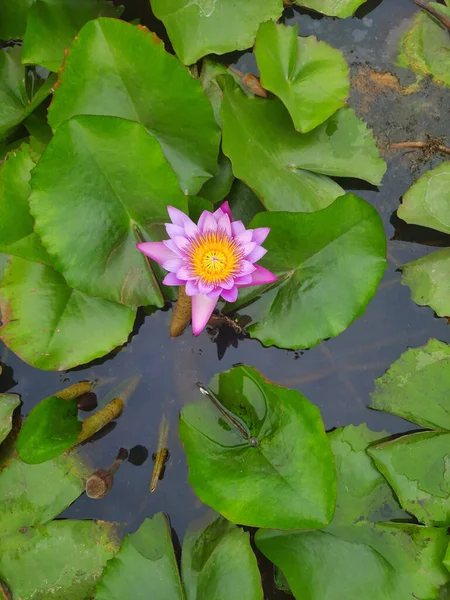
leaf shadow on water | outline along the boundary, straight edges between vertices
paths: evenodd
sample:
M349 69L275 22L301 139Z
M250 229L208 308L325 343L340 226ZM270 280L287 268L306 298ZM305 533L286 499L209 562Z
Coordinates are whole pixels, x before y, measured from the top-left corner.
M432 247L450 247L450 235L424 226L409 224L399 218L396 210L391 214L390 222L395 231L391 240L398 241L415 243Z
M354 15L354 17L358 19L362 19L368 15L378 7L383 1L384 0L368 0L367 2L363 4L360 8L358 8Z
M7 392L16 386L18 382L14 378L13 369L3 363L0 363L0 393L5 393Z

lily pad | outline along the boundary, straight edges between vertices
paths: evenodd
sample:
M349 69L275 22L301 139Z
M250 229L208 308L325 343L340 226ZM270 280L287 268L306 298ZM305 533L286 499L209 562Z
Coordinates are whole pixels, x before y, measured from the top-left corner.
M450 41L447 28L434 17L422 10L418 15L412 28L403 37L400 48L399 65L413 70L421 77L431 75L436 82L442 85L450 86Z
M49 112L49 123L55 129L65 120L80 114L116 116L142 123L148 132L158 140L167 159L178 176L183 192L193 194L197 193L205 181L216 173L220 136L220 132L214 118L212 107L203 93L200 81L194 79L175 57L167 53L162 42L144 27L136 26L114 19L100 18L86 23L70 47Z
M17 441L17 450L20 457L24 462L34 464L44 462L58 455L75 445L82 428L82 423L78 419L77 399L66 401L57 396L50 396L37 404L28 415L19 434Z
M27 64L38 64L54 72L58 71L65 56L65 50L70 44L75 36L86 22L99 16L114 17L119 17L122 11L119 7L115 7L112 2L104 0L36 0L29 9L27 25L23 40L22 63Z
M0 475L0 572L2 581L7 585L14 598L29 600L52 598L56 600L82 600L93 595L96 583L106 562L118 550L114 525L102 522L98 523L87 521L51 521L73 502L84 490L83 479L89 471L87 466L75 455L64 455L40 465L28 465L17 457L11 435L5 443L8 447L2 446L2 457L8 456L1 466Z
M303 7L311 9L326 15L342 18L346 18L352 16L360 6L364 4L367 0L338 0L340 1L332 0L294 0L295 3Z
M11 0L0 0L0 13L2 17L0 20L0 40L22 39L25 32L28 14L30 6L36 0L15 0L12 4Z
M151 519L146 519L136 533L126 536L117 555L109 561L105 569L101 580L97 587L96 600L148 600L150 589L152 595L159 600L184 600L184 595L181 583L174 551L172 544L170 524L164 514L158 513Z
M150 0L155 15L164 23L173 46L181 61L188 65L193 63L209 53L222 54L236 50L243 50L251 47L260 23L269 20L278 20L283 10L283 0L247 0L243 2L237 2L233 0L197 0L187 3L183 0Z
M249 227L271 227L271 232L264 246L269 251L260 263L278 276L278 280L272 285L241 289L237 303L228 308L239 308L243 314L249 315L254 320L248 330L251 336L258 339L266 346L274 345L292 349L312 347L325 339L339 335L357 318L363 314L368 303L374 295L386 267L386 241L381 219L373 207L353 194L346 194L325 209L312 214L304 213L265 212L257 215Z
M361 600L385 600L389 598L404 600L411 598L436 598L440 589L450 578L442 563L448 543L446 529L427 527L406 523L380 522L381 519L405 518L394 498L390 489L365 452L365 448L378 436L364 426L350 427L333 431L329 436L335 456L338 475L338 496L335 517L329 527L320 531L302 531L284 532L273 530L260 530L256 535L256 542L259 549L282 570L295 597L299 600L347 600L352 597Z
M306 133L324 122L339 109L345 106L345 101L350 91L349 70L346 60L340 51L323 42L319 42L314 36L306 37L298 37L298 24L293 27L278 25L269 21L261 25L256 38L255 53L261 76L261 83L264 88L274 93L282 100L289 112L298 131Z
M391 413L428 429L450 430L450 402L449 398L450 386L450 346L436 339L431 339L424 347L409 349L391 366L384 376L375 381L375 390L372 396L371 408Z
M441 526L450 525L450 432L421 432L405 436L390 442L373 447L368 452L375 462L377 467L393 488L403 508L416 517L418 521L427 525Z
M6 540L2 539L0 554L0 572L3 580L13 592L15 598L30 600L49 598L53 600L84 600L92 596L97 581L101 575L105 564L115 553L116 547L112 539L114 525L104 522L60 520L52 522L23 532L19 531L9 535Z
M13 256L5 269L3 280L0 284L0 310L2 315L3 325L0 331L0 337L7 346L26 362L37 368L48 370L66 370L104 355L126 342L133 325L135 314L135 309L99 298L91 297L68 286L62 276L49 267Z
M172 205L187 213L187 200L180 190L175 174L165 159L158 142L139 124L128 120L111 117L79 116L72 119L59 127L32 175L30 206L36 221L35 227L54 262L56 268L74 288L91 295L131 306L154 305L160 307L165 303L148 258L136 250L136 242L162 239L166 236L163 223L168 221L167 205ZM82 176L74 178L72 173L78 173Z
M445 162L420 177L404 196L402 205L398 208L398 216L408 223L428 227L449 234L450 230L450 162ZM417 304L430 306L440 316L450 316L450 302L449 297L450 287L448 275L450 267L450 249L442 249L409 263L402 268L402 283L410 287L412 298Z
M283 529L320 527L329 523L333 515L335 499L335 474L332 456L318 409L298 392L277 386L271 383L255 370L242 365L222 374L213 380L212 387L225 409L231 412L248 430L250 437L257 441L253 444L229 423L213 403L208 399L186 406L181 413L179 432L186 452L189 469L189 481L201 499L232 522L257 527L277 527Z
M199 531L192 529L187 532L183 541L182 564L183 581L187 600L200 600L210 598L216 600L228 600L232 598L245 598L245 600L263 600L263 592L258 564L250 543L250 535L221 517Z
M0 394L0 445L12 429L12 417L14 410L21 404L20 396L16 394Z
M33 261L51 264L51 260L34 230L34 220L30 213L28 199L31 189L29 184L32 169L35 165L30 154L30 145L22 144L19 149L10 152L0 170L0 252L11 254Z
M378 151L375 141L367 127L350 108L341 109L327 121L309 133L301 134L296 131L289 113L281 101L276 98L263 99L246 95L231 77L225 77L225 90L222 104L223 138L223 151L231 159L234 174L252 188L268 210L282 210L311 212L326 207L343 194L342 188L327 176L355 177L366 180L375 185L379 184L387 168Z
M14 47L0 53L0 138L5 137L9 131L24 120L51 92L51 88L56 81L56 77L50 76L36 91L32 97L28 96L25 85L26 69L21 63L21 47Z
M234 180L234 176L230 160L221 152L219 155L218 164L218 170L215 176L204 184L200 192L199 192L202 197L213 203L219 202L224 199L230 191L232 185Z
M372 398L372 408L383 410L404 418L423 427L436 430L411 434L371 448L369 453L396 493L404 509L414 515L419 521L428 525L450 525L450 403L447 399L450 388L450 346L433 338L426 346L407 350L391 367L384 376L376 381L376 388Z

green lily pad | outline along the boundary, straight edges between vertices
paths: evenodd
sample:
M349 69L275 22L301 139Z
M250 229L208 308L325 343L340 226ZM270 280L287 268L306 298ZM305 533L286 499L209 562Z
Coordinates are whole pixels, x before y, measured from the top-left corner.
M43 600L50 597L59 600L84 600L92 596L98 579L107 560L112 557L118 548L114 526L105 522L97 523L89 521L52 520L71 504L84 490L84 480L90 469L74 454L61 456L40 465L29 465L20 460L15 452L14 443L10 436L2 447L2 462L0 472L0 577L12 593L12 597L27 600Z
M2 578L16 598L23 600L43 600L47 598L54 600L85 600L92 597L96 583L101 575L105 564L116 553L116 544L112 540L114 525L104 522L60 520L52 522L38 527L12 533L2 543L0 551L0 571Z
M336 0L294 0L295 3L303 7L311 9L326 15L342 18L351 17L361 5L362 5L368 0L339 0L337 3Z
M450 267L450 249L445 248L427 255L402 267L402 278L401 283L409 287L411 291L411 298L418 305L431 307L437 315L443 317L450 316L450 281L449 277Z
M9 0L0 0L0 12L1 16L0 23L0 40L22 39L25 32L29 9L31 5L35 0L14 0L14 3Z
M228 422L214 404L208 399L186 406L181 413L179 432L186 452L189 469L189 481L200 499L233 522L256 527L277 527L282 529L322 527L331 521L335 500L335 474L332 456L318 409L298 392L277 386L269 382L255 370L241 365L213 379L212 386L223 406L235 416L257 442L253 444Z
M56 80L56 76L50 76L37 90L32 97L28 96L25 85L26 69L21 63L20 47L15 47L5 51L0 52L0 138L5 137L12 128L19 124L51 93L51 89Z
M29 139L30 151L30 155L34 163L37 164L53 135L53 131L48 124L47 119L47 107L45 104L41 104L34 112L25 119L24 124L30 135Z
M335 516L330 526L323 530L283 532L274 530L260 530L255 537L258 548L282 570L295 597L299 600L345 600L356 598L360 600L375 600L421 598L436 598L440 589L450 578L442 563L448 543L446 528L424 527L407 523L380 522L381 519L405 518L385 480L372 464L364 449L379 435L369 431L365 426L350 427L333 431L329 436L335 456L338 475L338 496Z
M165 159L158 142L139 124L128 120L111 117L80 116L70 120L59 127L39 163L33 171L31 186L30 207L36 222L35 227L54 262L56 268L74 288L91 295L131 306L153 305L161 307L165 302L149 260L136 249L136 242L163 239L166 235L163 223L168 221L167 206L172 205L187 213L187 201L180 189L175 174ZM83 174L75 179L72 173Z
M384 376L376 381L376 388L372 398L372 408L386 411L404 418L423 427L438 430L416 433L401 437L393 441L375 446L369 450L369 454L395 491L403 508L415 516L419 521L428 525L450 525L450 519L450 403L447 399L450 386L450 346L433 338L426 346L407 350L391 367Z
M181 187L185 193L195 194L216 171L220 137L220 132L215 120L211 106L203 92L200 81L194 79L175 57L167 53L162 42L147 29L114 19L100 18L86 24L70 47L49 112L49 122L54 130L65 120L80 114L116 116L142 123L148 132L158 140L167 159L177 174ZM125 159L124 153L117 153Z
M450 162L445 162L420 177L404 196L402 205L398 208L398 216L408 223L425 226L449 234L450 232ZM412 299L418 304L430 306L439 316L450 316L450 302L449 298L450 286L448 275L450 266L450 249L442 249L409 263L402 268L402 284L410 287Z
M416 517L418 521L427 525L441 526L450 525L450 433L436 432L421 432L405 436L390 442L370 448L368 452L373 459L377 467L393 488L403 508Z
M266 209L259 199L254 193L246 184L236 178L227 198L230 208L234 220L241 220L247 227L254 217L260 212L265 212Z
M379 184L386 170L386 165L380 156L374 139L364 123L356 117L354 111L348 108L341 109L327 121L309 133L301 134L296 131L289 113L281 101L276 98L265 99L248 97L229 77L225 77L225 90L222 104L223 138L223 151L231 159L234 174L252 188L268 210L283 210L312 212L326 207L343 194L342 188L327 176L355 177L366 180L375 185Z
M283 10L283 0L247 0L243 2L237 2L233 0L197 0L187 3L183 0L150 0L155 15L164 23L173 46L180 60L186 64L192 64L209 53L222 54L235 50L243 50L251 47L260 23L269 20L278 20Z
M82 423L78 419L77 399L66 401L56 396L50 396L37 404L28 415L19 434L17 441L17 450L20 458L26 463L35 464L44 462L57 456L75 444L81 431Z
M21 257L31 261L40 262L51 265L51 260L34 230L34 220L30 213L28 199L31 189L29 184L32 169L35 165L30 154L30 145L22 144L19 149L10 152L0 170L0 252L6 253Z
M62 276L49 267L13 256L5 269L3 280L0 284L0 310L2 315L3 325L0 331L0 337L7 346L26 362L37 368L48 370L66 370L104 355L126 342L133 325L136 311L132 308L102 299L89 296L68 286Z
M408 223L431 228L445 233L450 235L450 161L442 163L432 170L425 172L406 193L403 198L402 203L397 211L400 218Z
M163 513L158 513L151 519L146 519L136 533L126 536L117 555L109 561L104 571L102 578L97 587L96 600L147 600L150 592L159 600L184 600L184 595L181 583L174 551L172 544L170 524Z
M215 203L225 199L230 190L234 180L234 176L230 160L221 152L219 155L218 164L218 170L215 176L204 184L199 194L204 198L213 203Z
M409 349L391 366L384 376L375 381L375 390L372 396L371 408L391 413L428 429L450 430L450 401L448 401L450 386L450 346L435 339L431 339L424 347Z
M210 598L216 600L228 600L232 598L245 598L245 600L263 600L263 593L258 565L250 543L250 535L221 517L216 519L205 528L199 531L191 530L186 533L183 543L182 562L182 569L183 581L187 600L200 600Z
M398 61L399 65L413 70L421 77L432 76L436 83L443 85L450 86L450 41L447 28L434 17L422 10L418 15L412 28L403 37L400 48L400 53Z
M12 429L12 417L14 410L21 404L20 396L16 394L0 394L0 444L2 443Z
M276 274L279 279L273 284L242 289L236 303L229 308L239 308L242 314L248 315L254 320L248 330L251 336L258 339L266 346L274 345L284 348L296 349L312 347L325 339L339 335L357 318L363 314L368 303L374 295L386 267L386 241L381 219L373 207L353 194L346 194L325 209L312 214L304 213L265 212L257 215L250 224L251 228L270 227L271 231L264 246L268 251L261 264Z
M75 36L86 22L99 16L114 17L120 17L122 9L104 0L36 0L29 9L26 31L23 39L22 64L38 64L54 72L58 71L65 56L65 50L70 44Z
M345 106L345 101L350 91L349 70L346 60L340 51L323 42L319 42L314 36L303 38L298 36L298 24L293 27L278 25L269 21L261 25L256 38L255 53L261 76L261 83L264 88L274 93L282 100L289 112L298 131L306 133L324 122L339 109Z

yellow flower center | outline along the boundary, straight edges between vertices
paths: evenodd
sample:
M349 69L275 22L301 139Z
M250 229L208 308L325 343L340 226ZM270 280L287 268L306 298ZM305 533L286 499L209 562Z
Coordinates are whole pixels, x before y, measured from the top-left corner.
M215 285L228 278L237 274L242 256L241 250L234 240L230 238L223 232L217 231L199 235L193 241L188 252L189 253L190 265L194 275L199 278L206 284L210 284Z

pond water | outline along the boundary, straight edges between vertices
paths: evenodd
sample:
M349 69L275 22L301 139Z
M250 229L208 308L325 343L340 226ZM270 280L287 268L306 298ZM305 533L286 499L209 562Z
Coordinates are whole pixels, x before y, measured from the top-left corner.
M367 409L375 381L407 348L425 344L432 336L450 343L450 329L445 319L437 319L432 310L416 306L411 300L409 289L401 285L399 267L434 250L437 245L450 245L450 240L433 232L401 224L394 216L402 195L421 173L442 161L442 157L424 162L418 152L388 151L388 141L425 140L427 136L450 136L448 91L425 82L417 93L409 94L406 87L415 80L413 74L395 66L399 41L418 9L411 0L374 0L361 7L355 18L344 20L323 18L303 10L287 9L285 22L291 25L298 22L300 35L315 35L343 51L351 66L353 88L350 103L375 132L388 164L388 172L380 189L350 179L340 183L375 205L382 218L388 240L389 267L375 297L361 317L341 335L305 352L296 352L264 347L256 341L236 339L231 331L223 331L217 339L205 331L196 339L190 329L174 341L168 336L172 309L141 317L130 342L112 357L65 373L44 372L29 367L4 347L0 347L0 359L4 367L0 380L0 392L11 390L22 395L24 415L41 399L69 384L84 379L96 381L99 398L126 378L140 376L139 383L122 416L108 434L85 447L95 468L105 468L113 461L120 447L133 449L132 462L126 462L118 472L113 489L103 500L95 501L83 496L63 514L67 517L100 519L125 523L126 530L134 531L144 518L160 511L166 512L180 541L189 522L202 514L205 508L195 496L188 483L185 456L177 434L178 415L184 404L198 397L195 381L208 382L213 375L238 363L251 364L276 383L297 389L320 408L327 429L352 424L366 423L375 431L401 432L413 428L406 421ZM163 477L154 493L148 492L153 465L151 456L158 444L158 427L163 413L170 422L168 446L171 454ZM257 73L251 52L232 55L240 71ZM142 22L151 26L151 17L147 0L128 6L129 16L144 15ZM267 599L279 598L268 586Z

